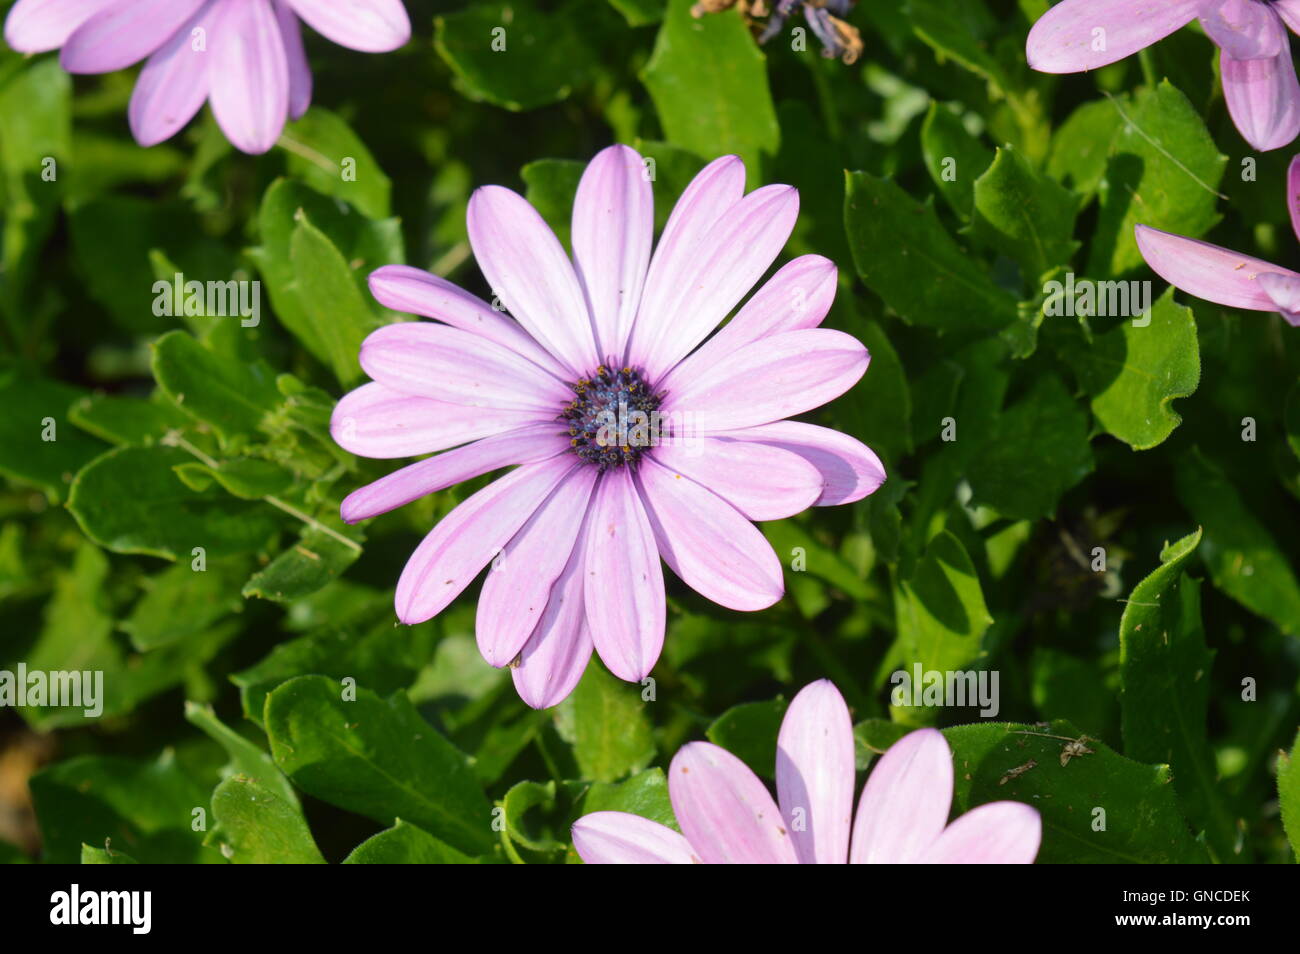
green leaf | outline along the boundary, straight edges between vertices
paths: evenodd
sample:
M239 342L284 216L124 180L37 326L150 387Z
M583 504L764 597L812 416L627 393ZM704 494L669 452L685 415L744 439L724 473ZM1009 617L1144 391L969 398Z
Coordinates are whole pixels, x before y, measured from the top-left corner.
M650 60L640 75L652 98L667 140L699 155L712 157L730 153L740 154L748 169L751 183L760 181L760 154L774 155L780 146L780 131L768 82L766 63L737 10L726 10L696 19L691 12L693 0L670 0Z
M355 538L360 538L360 531L349 528L334 532L347 537L343 538L313 527L306 529L298 542L278 555L272 562L252 576L243 587L242 594L246 597L257 597L278 602L289 602L317 591L335 579L361 556L361 549ZM354 540L350 545L345 539Z
M256 435L266 416L276 409L281 400L271 370L263 364L242 364L214 353L187 332L174 331L164 335L153 344L152 371L160 387L175 404L195 419L211 425L223 439L248 438Z
M954 241L937 218L931 201L918 203L892 181L863 172L848 172L845 223L856 268L863 281L906 321L944 331L987 331L1000 329L1016 319L1016 299L993 283L987 271Z
M1289 755L1284 751L1279 753L1278 762L1278 793L1282 820L1294 855L1300 859L1300 735L1298 733Z
M239 687L244 717L262 725L266 696L279 685L296 676L311 674L326 675L338 680L350 677L378 692L386 694L412 685L417 674L434 657L434 646L440 631L433 624L405 627L393 626L391 594L378 595L381 612L372 622L347 618L334 604L323 604L324 621L313 621L313 631L308 635L279 643L258 663L231 676L231 680ZM291 605L292 614L313 613L309 605L340 585L335 584Z
M914 667L920 665L922 673L972 669L984 654L982 639L992 620L986 605L977 571L960 540L946 529L931 539L922 558L909 578L899 580L896 589L897 632L903 667L909 680L914 680ZM930 721L935 714L909 707L909 720ZM912 689L918 694L924 686L916 685Z
M266 698L265 723L275 763L303 790L327 802L387 824L402 816L458 849L474 856L490 850L492 843L490 808L464 756L422 719L401 691L386 700L365 688L355 687L355 701L344 701L344 687L322 676L304 676L285 683Z
M376 222L292 179L278 179L266 190L257 219L262 245L247 252L263 276L277 318L318 361L346 377L356 375L356 352L346 355L348 342L357 343L355 324L365 331L399 318L373 300L366 283L369 273L383 265L403 265L402 227L395 217ZM310 289L317 276L301 273L291 248L303 220L326 236L328 243L310 237L299 239L299 251L312 258L312 251L330 270L328 285L332 288L343 273L338 268L340 255L356 292L343 292L343 303L354 309L358 299L370 310L368 319L348 311L342 330L334 326L341 318L321 311L322 294ZM326 243L334 247L333 255L325 249Z
M301 119L287 126L277 143L289 153L288 169L317 191L349 201L363 214L372 219L386 218L390 213L391 183L362 141L338 115L313 105Z
M775 779L775 754L780 727L788 704L783 698L771 701L744 703L729 708L708 727L706 734L708 739L744 761L757 775L769 779Z
M300 810L266 788L243 776L235 776L220 783L214 791L211 804L213 817L218 824L223 854L234 864L324 864L325 860L316 845Z
M1219 221L1217 190L1227 161L1214 144L1199 113L1179 90L1164 80L1155 89L1143 88L1128 97L1111 99L1123 122L1111 145L1110 156L1100 188L1100 212L1088 267L1089 274L1100 276L1122 275L1144 263L1133 233L1137 223L1197 239Z
M183 772L170 752L164 752L158 759L148 762L109 756L78 756L55 763L32 775L30 787L43 838L43 859L46 863L75 864L81 857L81 845L104 844L107 838L120 845L141 863L221 863L220 854L202 847L203 832L191 829L195 809L207 806L206 792Z
M103 848L96 848L83 844L81 848L80 864L139 864L136 860L127 854L113 850L110 845Z
M993 155L966 127L959 113L936 101L931 103L921 130L921 142L923 159L933 181L951 207L964 219L970 219L974 209L976 180L984 174L993 160Z
M1083 737L1073 725L1059 720L1046 727L1002 723L959 726L943 730L955 757L954 811L963 813L988 802L1007 800L1021 801L1035 808L1042 818L1043 834L1038 863L1205 863L1209 860L1204 846L1194 839L1180 813L1167 766L1151 766L1125 758L1097 740ZM1074 739L1093 751L1062 760L1063 750Z
M66 672L82 674L80 702L73 705L28 705L18 710L26 721L42 731L65 726L83 727L130 710L142 701L177 684L214 655L235 633L230 626L208 628L180 643L140 656L127 653L114 634L108 591L109 565L107 557L94 545L83 540L68 569L56 573L53 598L45 605L42 624L36 639L20 661L25 662L29 672Z
M59 382L0 370L0 406L5 410L0 416L0 474L25 485L36 486L55 502L67 497L69 485L77 471L104 449L104 445L73 426L68 413L68 407L81 397L82 391Z
M257 500L284 493L294 484L294 477L292 473L276 464L265 460L244 457L224 460L216 468L197 461L179 465L176 469L178 475L186 485L197 491L204 491L215 482L235 497L246 500Z
M373 836L355 848L344 860L343 864L473 864L477 861L430 835L421 829L398 818L394 826Z
M0 171L3 175L3 223L0 229L2 256L0 260L0 312L19 337L26 337L22 309L27 287L36 273L41 250L53 227L62 191L58 181L68 174L60 166L71 158L71 79L54 58L41 58L0 84Z
M612 5L626 20L629 26L636 27L643 26L658 22L663 18L666 6L666 0L609 0Z
M85 467L74 481L67 506L89 538L107 548L120 553L148 554L173 560L190 558L195 548L203 548L210 559L264 548L279 527L271 509L253 502L236 501L218 489L198 493L185 486L172 469L193 459L184 450L168 447L144 448L124 447L105 453Z
M189 417L164 399L149 400L124 396L111 396L95 394L83 397L72 404L68 414L69 419L80 428L95 436L114 445L150 446L160 441L169 431L183 429L192 422Z
M196 571L190 562L182 561L143 581L144 594L120 626L131 638L132 645L138 650L147 651L198 636L229 614L242 611L243 604L238 588L248 570L245 560L209 561L204 571Z
M1191 309L1174 303L1172 286L1151 308L1145 319L1124 320L1115 328L1096 335L1086 348L1072 348L1064 355L1077 370L1082 387L1091 395L1091 407L1099 425L1135 450L1147 450L1165 441L1182 420L1169 406L1174 399L1191 395L1199 385L1201 365L1196 325ZM1105 282L1098 284L1098 295L1105 294Z
M1111 101L1103 99L1086 103L1078 107L1055 131L1047 167L1048 174L1080 195L1090 196L1097 191L1105 174L1112 145L1123 124L1123 120Z
M583 16L577 7L555 12L538 10L529 2L514 1L506 3L483 3L435 18L434 48L455 74L458 88L470 99L484 101L515 111L532 109L567 98L574 87L586 81L595 64L593 54L574 20Z
M255 743L234 731L218 719L210 705L201 705L187 701L185 705L185 719L220 744L231 760L222 773L227 777L240 776L246 781L252 781L290 807L297 809L299 805L298 797L292 786L275 765L270 755Z
M1071 193L1034 169L1021 153L1007 147L998 150L991 167L973 183L974 232L989 246L1015 259L1020 265L1026 283L1032 285L1052 267L1068 264L1079 245L1073 238L1077 201Z
M358 359L362 339L376 326L373 313L359 290L350 265L325 233L312 224L304 214L300 214L290 241L290 259L296 284L297 299L306 322L305 330L313 342L312 351L324 354L324 360L344 387L349 387L363 376Z
M1268 619L1289 635L1300 635L1300 585L1287 557L1268 528L1251 510L1238 490L1218 466L1195 450L1183 458L1176 470L1175 486L1179 498L1204 529L1204 539L1201 550L1215 587L1253 612Z
M575 690L560 706L558 727L562 735L571 745L583 778L598 782L612 782L645 768L654 757L656 751L646 704L641 698L640 687L625 683L610 674L600 664L590 664Z
M1161 556L1161 566L1139 583L1126 603L1120 626L1121 718L1125 753L1138 761L1168 764L1173 772L1174 784L1191 823L1204 827L1220 860L1233 860L1237 840L1236 823L1222 803L1217 771L1206 732L1212 655L1207 648L1201 619L1199 583L1183 572L1203 536L1199 530L1166 547Z
M990 506L1004 517L1034 520L1054 513L1063 494L1093 470L1093 457L1088 441L1088 414L1080 408L1056 377L1040 377L1028 394L1002 412L994 423L992 436L970 460L968 472L974 503ZM957 440L961 440L961 419L957 419Z

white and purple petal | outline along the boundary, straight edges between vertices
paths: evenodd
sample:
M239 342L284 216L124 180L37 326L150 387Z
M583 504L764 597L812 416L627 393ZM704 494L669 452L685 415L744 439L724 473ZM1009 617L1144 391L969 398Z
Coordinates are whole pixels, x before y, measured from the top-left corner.
M407 561L397 584L395 602L398 619L412 625L432 618L454 600L511 538L558 484L577 466L568 454L548 460L520 466L463 501L434 527Z
M850 861L855 864L895 864L918 863L944 830L950 809L953 789L953 764L950 750L943 736L935 729L921 729L908 734L889 748L873 767L860 800L853 831Z
M1026 57L1030 67L1041 72L1054 73L1071 73L1097 69L1125 58L1154 43L1192 21L1201 11L1202 0L1063 0L1040 17L1031 29L1026 42Z
M601 811L585 815L574 824L571 832L575 849L586 864L682 864L701 863L687 840L679 833L659 823L629 813L614 811Z
M784 716L779 735L776 760L776 776L779 805L800 863L843 864L847 862L855 780L855 746L851 717L842 696L829 680L819 680L798 692Z
M675 815L687 842L705 864L751 864L798 863L794 849L780 812L765 786L743 762L726 750L707 742L692 742L681 748L672 761L669 771L669 792Z
M686 584L717 604L744 612L764 609L776 603L785 593L781 563L765 537L733 506L703 486L656 462L653 458L645 458L637 473L637 482L661 557Z
M593 499L588 528L584 593L587 621L598 653L609 670L621 679L639 683L656 664L663 644L665 625L665 601L662 569L651 525L627 467L619 467L602 474Z

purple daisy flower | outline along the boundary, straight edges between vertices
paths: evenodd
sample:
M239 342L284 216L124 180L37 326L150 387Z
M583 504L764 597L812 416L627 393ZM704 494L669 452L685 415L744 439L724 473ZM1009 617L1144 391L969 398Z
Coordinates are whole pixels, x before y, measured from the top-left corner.
M1257 150L1272 150L1289 144L1300 132L1300 87L1291 55L1287 27L1300 34L1300 0L1063 0L1040 18L1027 36L1026 55L1031 68L1048 73L1070 73L1094 69L1116 62L1152 44L1197 18L1219 49L1223 92L1230 114L1243 137Z
M792 702L783 719L776 754L777 802L750 768L730 752L708 742L692 742L678 751L669 768L669 795L681 833L637 815L615 811L594 812L579 819L571 829L575 849L586 863L623 864L705 863L716 864L903 864L1031 864L1042 840L1039 812L1021 802L1005 801L982 804L948 824L954 785L953 756L941 732L926 728L906 735L886 751L870 773L851 824L856 769L853 729L847 705L833 684L823 679L804 688Z
M468 498L436 525L408 561L396 588L396 615L408 624L439 614L492 561L478 604L476 630L480 653L495 667L510 665L521 698L538 709L562 701L578 681L594 649L613 673L629 682L644 679L658 659L664 638L665 599L660 557L691 587L719 605L750 612L770 606L783 596L782 564L752 520L780 519L814 506L854 502L877 489L886 475L870 449L837 431L783 419L816 408L852 387L869 365L867 350L850 335L818 327L836 294L837 269L820 255L801 256L778 270L715 335L708 337L770 267L791 233L799 209L796 189L773 184L744 195L745 167L734 155L713 161L687 186L652 256L653 191L641 156L616 145L597 154L580 180L572 217L573 262L536 210L516 192L492 185L476 190L468 207L468 234L482 272L513 318L436 276L400 265L380 268L369 277L372 292L385 306L438 320L395 324L374 331L363 343L359 363L374 380L341 398L331 428L339 445L364 457L393 458L443 451L352 493L342 504L342 519L355 523L443 488L509 465L517 468Z
M1278 312L1291 326L1300 326L1300 273L1205 242L1162 231L1145 225L1138 225L1135 229L1138 247L1149 266L1172 285L1200 298L1233 308ZM1294 233L1300 241L1300 155L1291 161L1287 179L1288 208Z
M245 153L262 154L274 146L288 118L299 119L311 104L312 76L305 56L299 18L337 44L364 52L387 52L404 45L410 37L410 22L401 0L17 0L5 22L5 39L13 49L30 54L61 48L60 63L71 74L97 74L123 69L147 58L130 101L129 118L132 133L141 146L152 146L172 137L210 100L216 120L231 143Z

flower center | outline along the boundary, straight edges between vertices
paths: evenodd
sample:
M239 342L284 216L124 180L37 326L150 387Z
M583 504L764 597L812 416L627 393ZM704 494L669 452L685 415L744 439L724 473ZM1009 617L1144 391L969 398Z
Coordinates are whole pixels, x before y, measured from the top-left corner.
M617 368L601 365L590 378L584 378L571 385L577 396L558 416L568 424L573 452L584 461L598 466L602 472L611 467L635 466L647 450L658 443L660 435L660 419L658 410L663 396L656 395L639 370L629 367Z

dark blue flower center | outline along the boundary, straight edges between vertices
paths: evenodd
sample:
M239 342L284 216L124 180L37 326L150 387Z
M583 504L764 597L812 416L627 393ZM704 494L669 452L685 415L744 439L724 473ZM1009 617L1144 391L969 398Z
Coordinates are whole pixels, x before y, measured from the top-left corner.
M635 466L648 449L658 443L660 436L659 407L663 396L655 394L639 369L601 365L592 376L570 385L577 396L559 415L567 423L573 451L579 458L600 468L601 473L612 467Z

